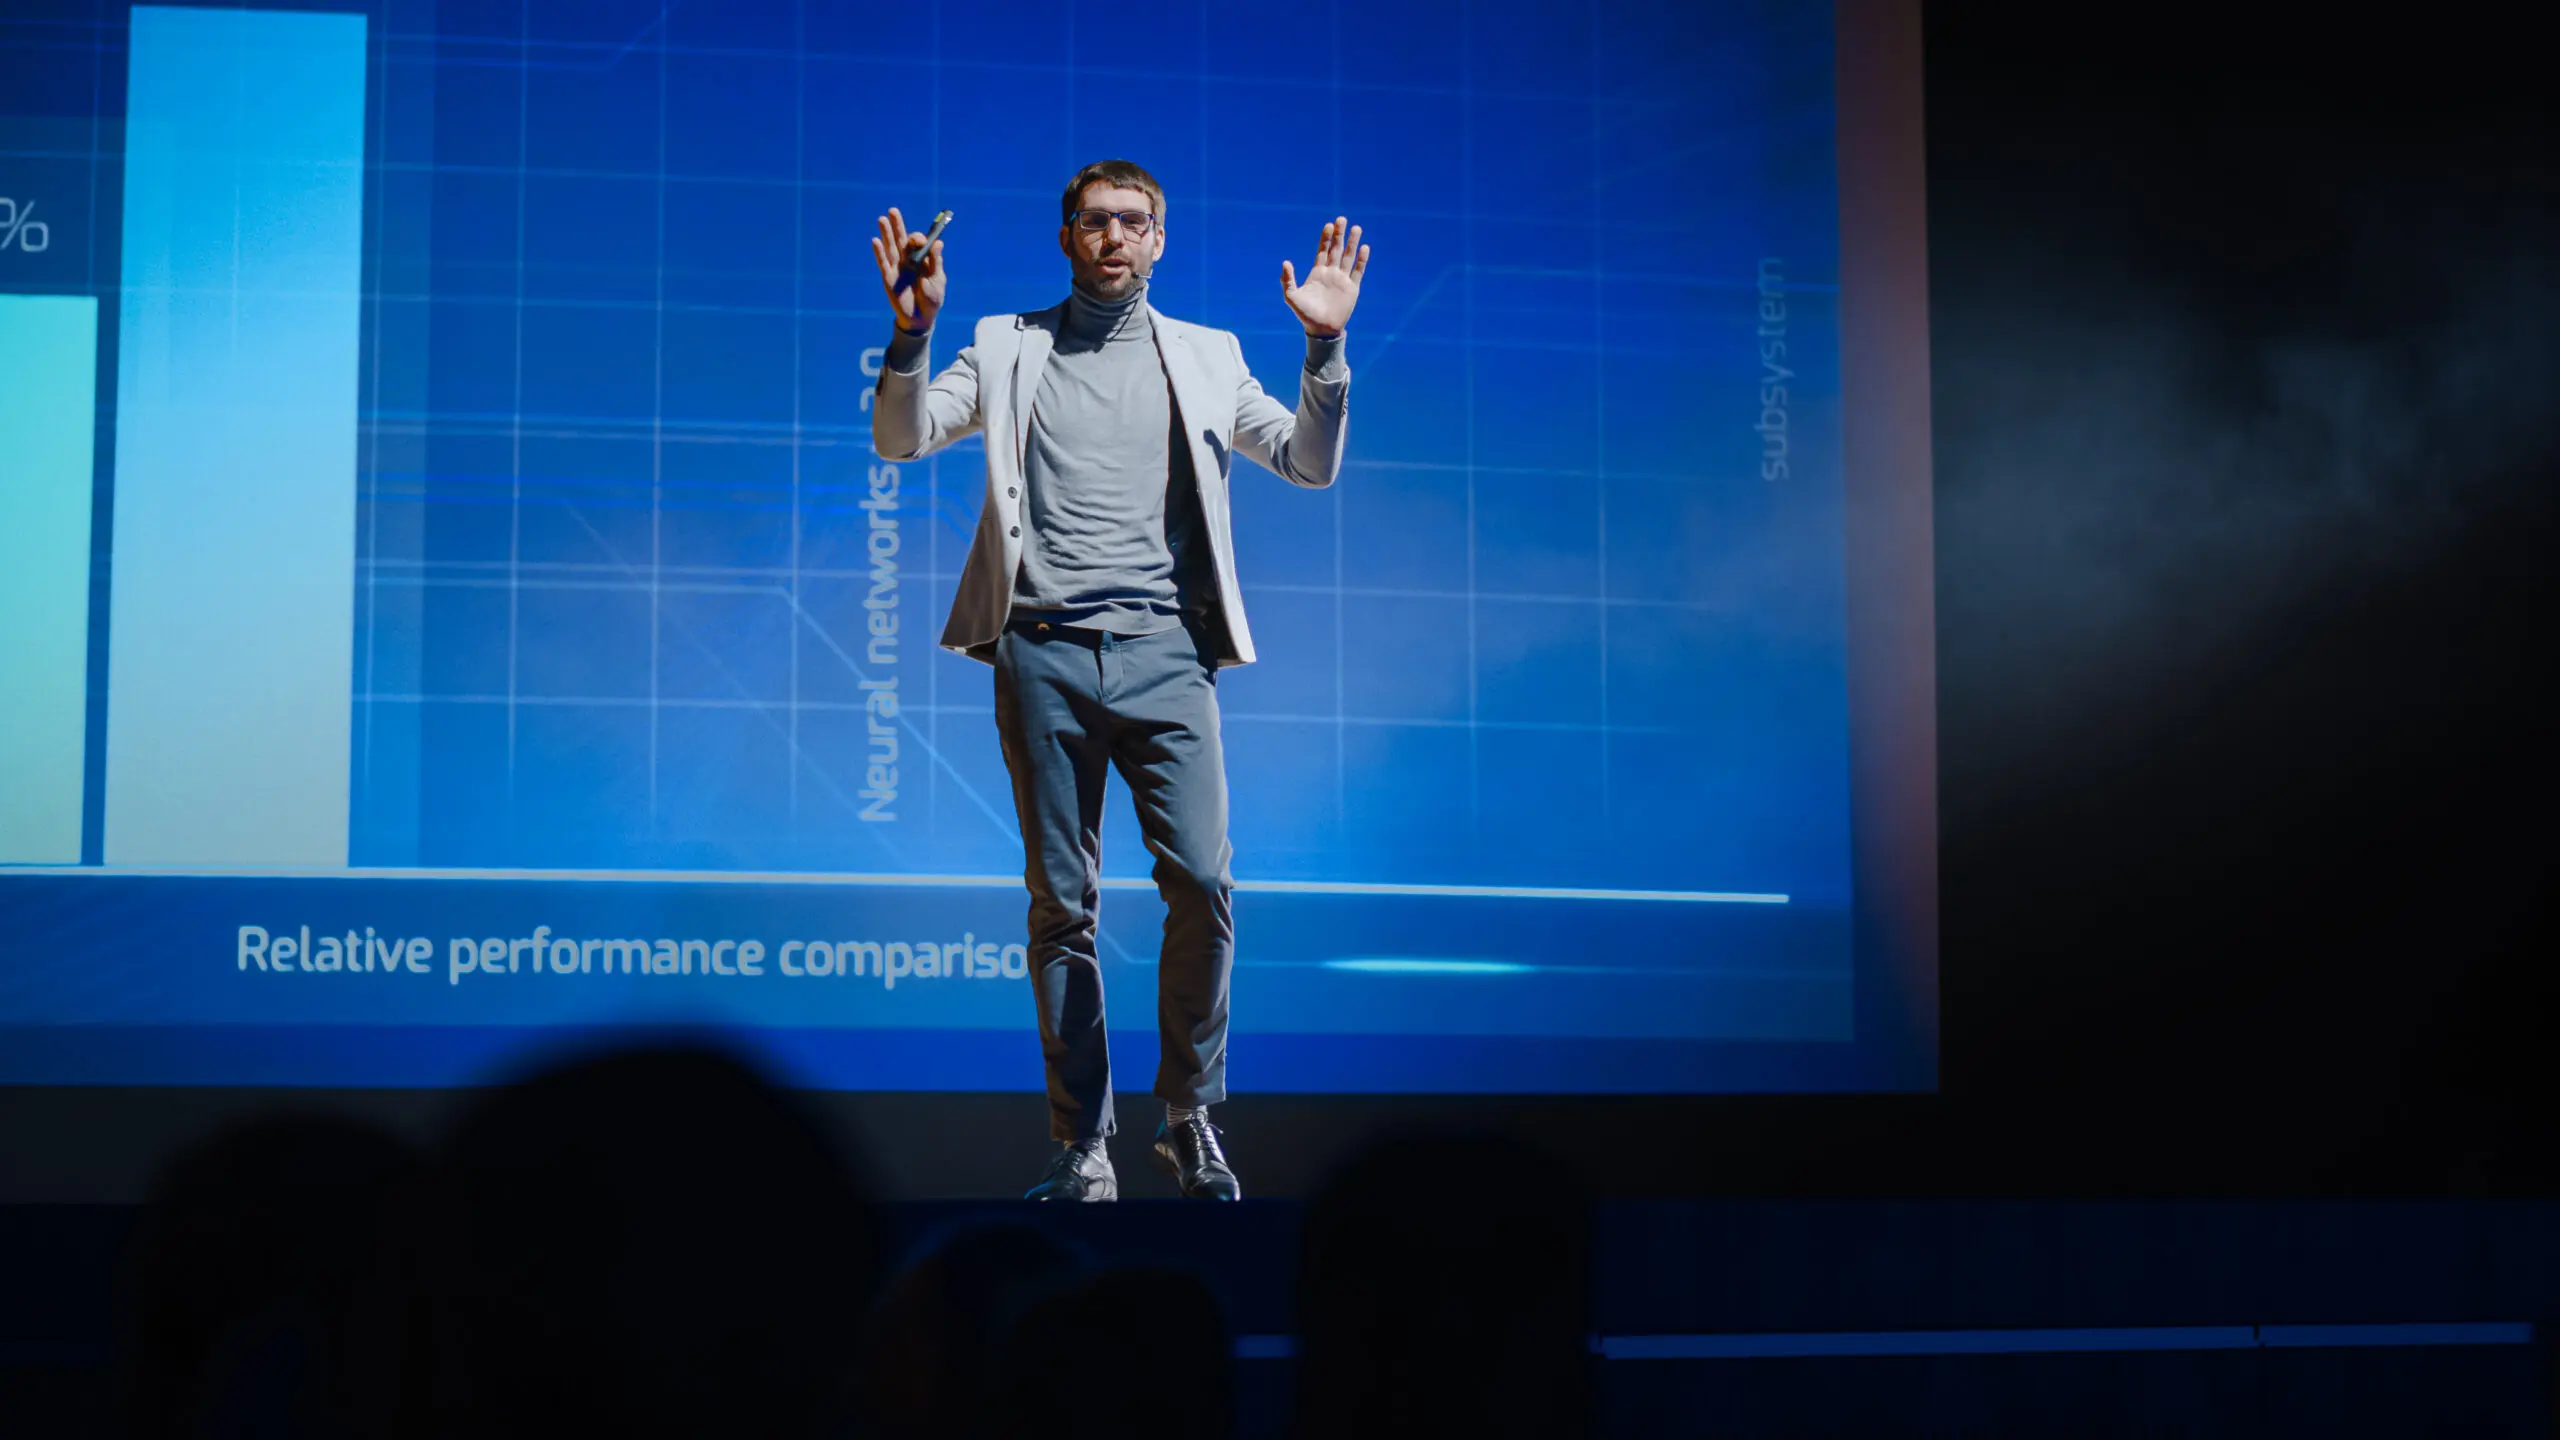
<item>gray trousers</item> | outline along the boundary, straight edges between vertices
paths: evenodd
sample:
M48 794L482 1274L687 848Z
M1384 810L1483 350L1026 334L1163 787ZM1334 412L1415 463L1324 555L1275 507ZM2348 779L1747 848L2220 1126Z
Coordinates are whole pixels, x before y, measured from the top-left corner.
M1025 844L1030 976L1034 986L1054 1138L1070 1141L1112 1134L1115 1128L1098 943L1101 813L1108 769L1115 766L1131 789L1157 887L1167 907L1158 974L1159 1065L1153 1093L1172 1104L1200 1107L1223 1099L1234 934L1226 790L1212 649L1184 628L1134 638L1019 619L1000 638L994 655L996 716Z

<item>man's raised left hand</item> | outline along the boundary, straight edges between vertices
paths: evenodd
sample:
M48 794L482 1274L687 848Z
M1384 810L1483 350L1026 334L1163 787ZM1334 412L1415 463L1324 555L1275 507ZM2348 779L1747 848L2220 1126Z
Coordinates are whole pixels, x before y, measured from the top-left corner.
M1323 226L1316 255L1303 285L1298 282L1292 263L1284 259L1281 275L1285 300L1311 336L1328 337L1342 334L1358 300L1361 283L1369 258L1369 248L1360 242L1361 229L1339 217Z

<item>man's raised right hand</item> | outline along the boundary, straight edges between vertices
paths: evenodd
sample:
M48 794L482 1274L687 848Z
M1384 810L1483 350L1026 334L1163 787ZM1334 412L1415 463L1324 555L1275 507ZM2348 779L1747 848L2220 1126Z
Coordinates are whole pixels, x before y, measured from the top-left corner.
M898 209L893 207L877 220L878 233L870 243L898 327L916 333L930 328L944 300L947 278L943 262L944 242L937 239L911 270L905 262L911 248L910 236L920 240L923 232L909 232Z

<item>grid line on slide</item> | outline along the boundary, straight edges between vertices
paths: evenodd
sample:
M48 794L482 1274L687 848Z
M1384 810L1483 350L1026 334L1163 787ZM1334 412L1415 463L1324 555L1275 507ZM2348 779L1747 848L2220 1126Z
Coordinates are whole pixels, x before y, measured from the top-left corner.
M516 867L360 867L311 870L133 866L24 866L5 867L13 875L100 879L135 877L324 880L487 880L528 883L555 880L606 883L695 883L699 884L1017 889L1022 877L1009 873L977 874L711 870L559 869ZM1643 904L1784 906L1795 903L1795 896L1774 892L1658 890L1567 886L1505 886L1239 878L1234 884L1239 893L1420 897L1466 899L1544 899ZM1153 891L1152 878L1106 875L1096 882L1102 889ZM1639 966L1624 973L1645 973Z
M359 441L365 457L357 480L365 534L357 557L362 575L361 688L368 694L379 690L380 568L370 561L382 552L382 429L368 421L382 410L382 333L384 295L382 246L367 246L366 270L369 280L364 298L369 342L362 360L366 397L359 415ZM386 45L378 32L368 34L368 76L374 115L372 150L378 151L387 133L393 67L384 63ZM358 704L355 718L358 793L368 802L372 796L375 726L372 708ZM377 175L370 175L365 197L372 235L382 236L386 186Z
M802 591L803 487L803 407L805 244L806 191L801 183L806 162L806 0L794 0L793 113L793 204L792 217L791 440L789 552L789 598L794 616L805 613ZM794 822L798 821L801 761L801 665L802 627L795 623L788 630L789 680L787 810Z
M524 307L526 289L525 229L529 118L531 3L527 0L519 6L521 41L518 64L516 161L514 221L514 291L512 347L508 564L509 598L507 617L507 709L505 757L506 795L511 808L516 798L517 717L515 703L519 674L521 588L522 469L524 356L523 351Z
M1332 528L1332 678L1335 725L1333 752L1334 770L1334 821L1338 826L1348 822L1348 727L1342 723L1348 704L1345 669L1347 638L1346 541L1345 537L1347 493L1338 481L1329 494ZM1340 196L1343 192L1342 161L1343 80L1341 22L1341 0L1328 0L1327 14L1328 36L1327 69L1331 103L1327 107L1327 124L1330 194Z
M932 61L927 80L930 104L928 127L929 176L932 192L938 196L946 192L942 163L942 134L943 8L929 6L929 30ZM940 755L943 745L940 685L944 666L928 664L925 668L928 706L926 741L929 752ZM929 503L938 508L943 501L943 464L950 454L947 450L925 460ZM940 825L944 776L941 765L927 769L927 816L932 823ZM930 578L943 582L941 549L944 527L940 524L926 525Z
M661 722L660 710L663 639L663 559L665 428L665 341L667 173L667 52L661 47L657 59L653 248L652 366L650 416L651 454L648 665L650 702L647 761L648 824L653 836L660 823ZM662 0L657 21L663 35L667 11Z
M1599 358L1608 355L1607 306L1593 306L1594 366L1593 454L1598 608L1597 621L1600 684L1597 688L1600 822L1604 836L1613 829L1613 767L1611 760L1609 622L1609 420L1606 364ZM1599 0L1592 0L1588 8L1590 104L1589 151L1592 176L1603 174L1604 155L1601 120L1601 24ZM1592 278L1595 291L1608 293L1607 245L1596 243L1592 247Z
M1462 27L1460 43L1460 168L1462 352L1464 356L1465 589L1468 819L1471 842L1482 844L1481 661L1479 594L1478 392L1479 384L1476 317L1475 125L1474 48L1472 27Z

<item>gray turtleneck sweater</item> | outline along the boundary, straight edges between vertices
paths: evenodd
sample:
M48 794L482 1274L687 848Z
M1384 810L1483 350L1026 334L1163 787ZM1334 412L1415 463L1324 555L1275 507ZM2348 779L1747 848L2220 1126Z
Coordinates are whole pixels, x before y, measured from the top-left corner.
M1026 427L1023 559L1014 581L1014 608L1066 623L1132 636L1173 629L1186 611L1213 605L1211 574L1188 447L1175 439L1173 407L1141 286L1127 299L1106 302L1073 288ZM1343 342L1335 337L1309 340L1307 369L1322 374L1339 374ZM920 364L926 340L900 333L888 351L888 364L904 371Z
M1141 285L1122 301L1100 301L1079 289L1072 291L1025 430L1024 548L1013 591L1016 609L1123 635L1145 635L1177 627L1186 601L1201 601L1197 569L1199 512L1187 446L1175 444L1169 391Z

